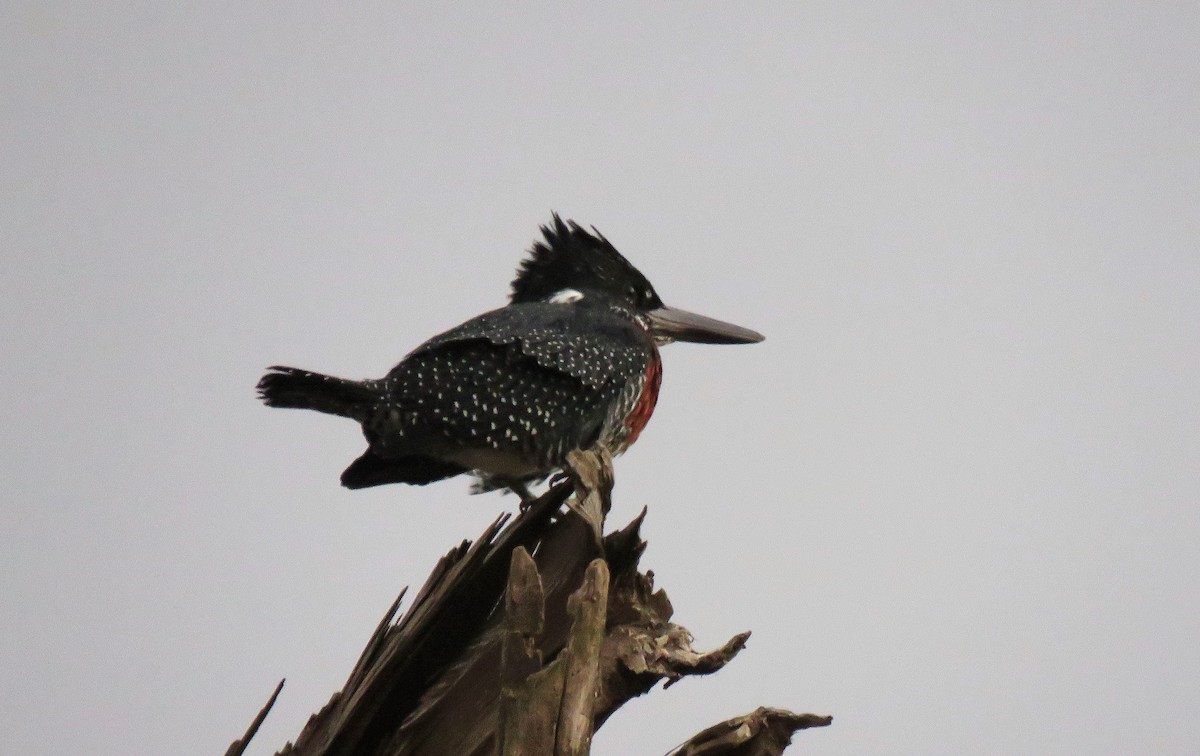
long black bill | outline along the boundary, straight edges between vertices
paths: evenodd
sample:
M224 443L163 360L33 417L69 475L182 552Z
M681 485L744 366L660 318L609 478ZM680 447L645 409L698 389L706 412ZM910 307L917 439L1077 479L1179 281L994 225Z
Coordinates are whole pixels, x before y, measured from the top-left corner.
M672 340L711 344L731 344L754 343L764 341L764 336L755 331L732 324L676 308L662 306L646 313L651 322L651 332L658 338L665 340Z

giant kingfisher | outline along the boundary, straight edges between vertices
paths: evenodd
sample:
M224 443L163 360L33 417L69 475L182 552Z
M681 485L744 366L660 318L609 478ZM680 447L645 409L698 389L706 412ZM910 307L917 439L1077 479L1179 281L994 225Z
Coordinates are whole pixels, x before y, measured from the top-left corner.
M755 331L664 305L650 282L593 227L591 232L554 214L516 273L508 305L476 317L417 346L381 380L349 380L289 367L272 366L256 386L262 401L269 406L309 409L350 418L361 423L369 448L342 473L341 483L352 490L397 482L422 485L472 471L484 488L508 487L528 498L526 483L543 479L565 466L567 453L602 445L615 456L635 442L655 408L662 372L658 347L676 340L714 344L754 343L765 338Z

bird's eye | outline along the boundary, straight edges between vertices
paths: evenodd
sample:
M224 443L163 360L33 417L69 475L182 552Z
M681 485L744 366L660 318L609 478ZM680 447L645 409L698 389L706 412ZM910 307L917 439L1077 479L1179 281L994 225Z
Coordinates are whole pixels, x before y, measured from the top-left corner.
M558 304L575 302L583 299L583 294L577 290L568 288L559 291L550 296L547 300L550 303Z

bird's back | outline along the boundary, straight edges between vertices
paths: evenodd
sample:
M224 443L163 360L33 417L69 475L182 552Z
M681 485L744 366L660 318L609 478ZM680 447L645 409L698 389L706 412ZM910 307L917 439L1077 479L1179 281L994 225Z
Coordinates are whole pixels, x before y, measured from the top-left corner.
M657 364L657 351L651 339L629 319L607 307L578 304L529 303L514 305L479 316L426 342L395 366L381 382L380 400L363 425L373 453L385 457L421 456L452 461L463 468L518 480L544 476L564 463L567 452L600 442L619 444L628 433L623 421L638 404L650 363Z

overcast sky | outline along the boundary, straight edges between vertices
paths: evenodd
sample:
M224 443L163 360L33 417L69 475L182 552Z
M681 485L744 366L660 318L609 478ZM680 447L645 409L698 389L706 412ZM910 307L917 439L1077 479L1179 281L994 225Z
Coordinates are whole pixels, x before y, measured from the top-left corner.
M242 732L281 676L289 682L250 753L273 754L341 684L379 618L402 585L420 585L440 554L515 504L511 496L467 496L467 481L347 492L337 475L364 448L358 427L342 418L262 408L252 389L266 364L290 364L351 377L378 377L424 338L504 302L511 274L551 210L599 228L674 304L763 331L767 342L748 347L669 346L659 410L636 446L617 462L614 526L649 504L646 559L702 649L750 628L750 647L723 672L630 703L596 737L597 754L660 753L707 725L765 704L836 716L832 728L800 733L798 750L816 754L1200 753L1200 53L1200 6L1190 2L814 3L521 5L360 3L6 3L0 11L0 452L0 751L15 754L221 753Z

